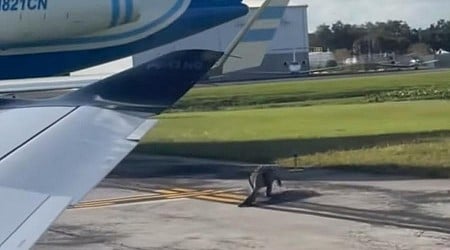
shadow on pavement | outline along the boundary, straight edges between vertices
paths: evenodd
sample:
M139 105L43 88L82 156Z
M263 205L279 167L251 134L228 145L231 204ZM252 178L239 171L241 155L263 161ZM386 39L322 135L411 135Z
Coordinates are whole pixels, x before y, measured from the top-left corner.
M323 217L335 219L351 220L352 221L384 226L392 226L424 231L431 231L450 234L450 219L446 218L431 216L404 210L394 211L396 210L386 211L381 211L346 207L333 205L304 202L295 203L291 202L278 203L263 203L256 204L258 208L284 212L303 214Z
M276 193L275 193L269 198L264 198L263 200L259 199L257 199L258 205L274 205L292 202L296 202L308 199L308 198L317 197L321 195L317 192L310 190L285 190L287 191L283 191Z

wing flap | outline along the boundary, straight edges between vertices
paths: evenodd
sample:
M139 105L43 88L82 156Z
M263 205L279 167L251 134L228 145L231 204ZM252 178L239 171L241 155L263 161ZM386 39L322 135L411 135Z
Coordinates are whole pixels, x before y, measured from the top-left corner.
M39 238L43 231L47 229L53 221L66 207L70 202L70 197L54 197L44 194L15 189L0 187L0 197L8 197L2 203L0 207L0 250L7 249L29 249Z
M98 75L90 77L75 77L71 76L61 77L36 78L15 80L0 80L0 94L19 93L27 92L46 91L67 90L72 89L76 89L84 87L99 80L104 79L107 75Z
M17 196L25 197L17 201L12 200L11 206L0 206L0 214L13 216L6 226L2 226L0 220L0 249L13 249L31 246L65 207L76 203L103 179L138 143L148 130L156 124L156 120L148 120L144 118L161 112L175 102L201 78L223 54L219 52L200 50L188 50L169 54L142 65L93 84L58 98L42 100L0 99L0 116L7 126L0 124L1 137L7 138L8 145L2 148L3 155L0 155L0 187L5 190L1 197Z
M74 108L58 107L54 107L46 109L41 109L35 108L0 111L0 160L35 136L48 128L53 124L66 115L71 112Z
M0 211L0 250L7 249L28 249L38 240L40 236L68 205L72 205L78 202L88 191L94 187L135 147L142 136L156 124L156 120L148 120L120 112L95 107L83 106L76 109L54 122L25 143L3 157L0 161L0 198L8 197L1 202ZM11 127L10 133L15 134L28 127L17 127L18 131ZM54 108L32 108L38 115L44 109L54 110ZM23 114L22 109L10 110Z
M127 140L134 141L140 141L140 140L150 129L156 125L157 121L158 120L154 120L150 119L144 122L134 131L127 137Z

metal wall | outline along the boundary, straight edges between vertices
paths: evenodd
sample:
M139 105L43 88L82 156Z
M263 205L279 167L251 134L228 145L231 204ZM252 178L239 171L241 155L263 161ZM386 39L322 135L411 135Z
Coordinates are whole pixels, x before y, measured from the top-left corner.
M289 75L289 70L284 63L293 61L293 54L295 51L297 62L305 61L306 65L302 70L309 70L309 59L308 55L309 49L307 16L307 6L301 5L288 6L284 14L280 27L278 29L261 66L256 68L243 70L227 74L224 80L240 80L262 78L272 78L277 75L281 76L283 72ZM156 57L176 50L189 49L209 49L213 50L224 51L237 32L241 29L255 9L252 8L250 13L245 17L233 21L215 28L161 47L139 54L133 57L133 64L137 65ZM268 72L278 72L275 74L268 74Z
M441 68L450 68L450 54L439 54L441 55L436 55L436 59L439 60L436 64L436 67Z

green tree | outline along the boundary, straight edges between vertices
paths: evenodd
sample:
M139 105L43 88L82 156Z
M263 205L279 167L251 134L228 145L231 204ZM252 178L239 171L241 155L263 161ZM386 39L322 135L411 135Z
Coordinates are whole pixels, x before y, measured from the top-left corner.
M317 27L316 33L310 37L315 46L328 48L334 51L338 49L345 49L350 50L357 54L365 54L371 52L385 52L406 53L412 44L424 43L436 50L441 49L450 50L450 21L440 20L426 29L412 29L406 22L399 20L390 20L386 22L367 23L362 25L355 25L345 24L339 21L331 25L324 24Z
M335 49L334 40L334 35L330 29L330 26L328 25L323 24L318 27L315 33L318 40L322 42L321 43L319 46L321 46L325 48L325 49L329 49L333 50Z
M450 50L450 21L440 20L435 24L431 24L429 28L423 31L423 42L427 43L429 45L435 50L441 49Z

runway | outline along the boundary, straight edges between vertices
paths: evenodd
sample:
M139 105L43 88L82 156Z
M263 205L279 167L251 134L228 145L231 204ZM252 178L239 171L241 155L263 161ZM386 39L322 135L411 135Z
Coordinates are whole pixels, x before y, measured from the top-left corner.
M406 176L381 176L313 169L300 172L285 172L283 186L275 189L275 195L271 198L260 196L257 200L257 207L240 208L236 205L246 198L248 190L247 173L255 166L250 164L167 157L155 157L133 154L108 178L104 181L80 203L66 211L39 242L34 249L42 250L65 249L450 249L450 180L443 179L427 180L411 178Z

